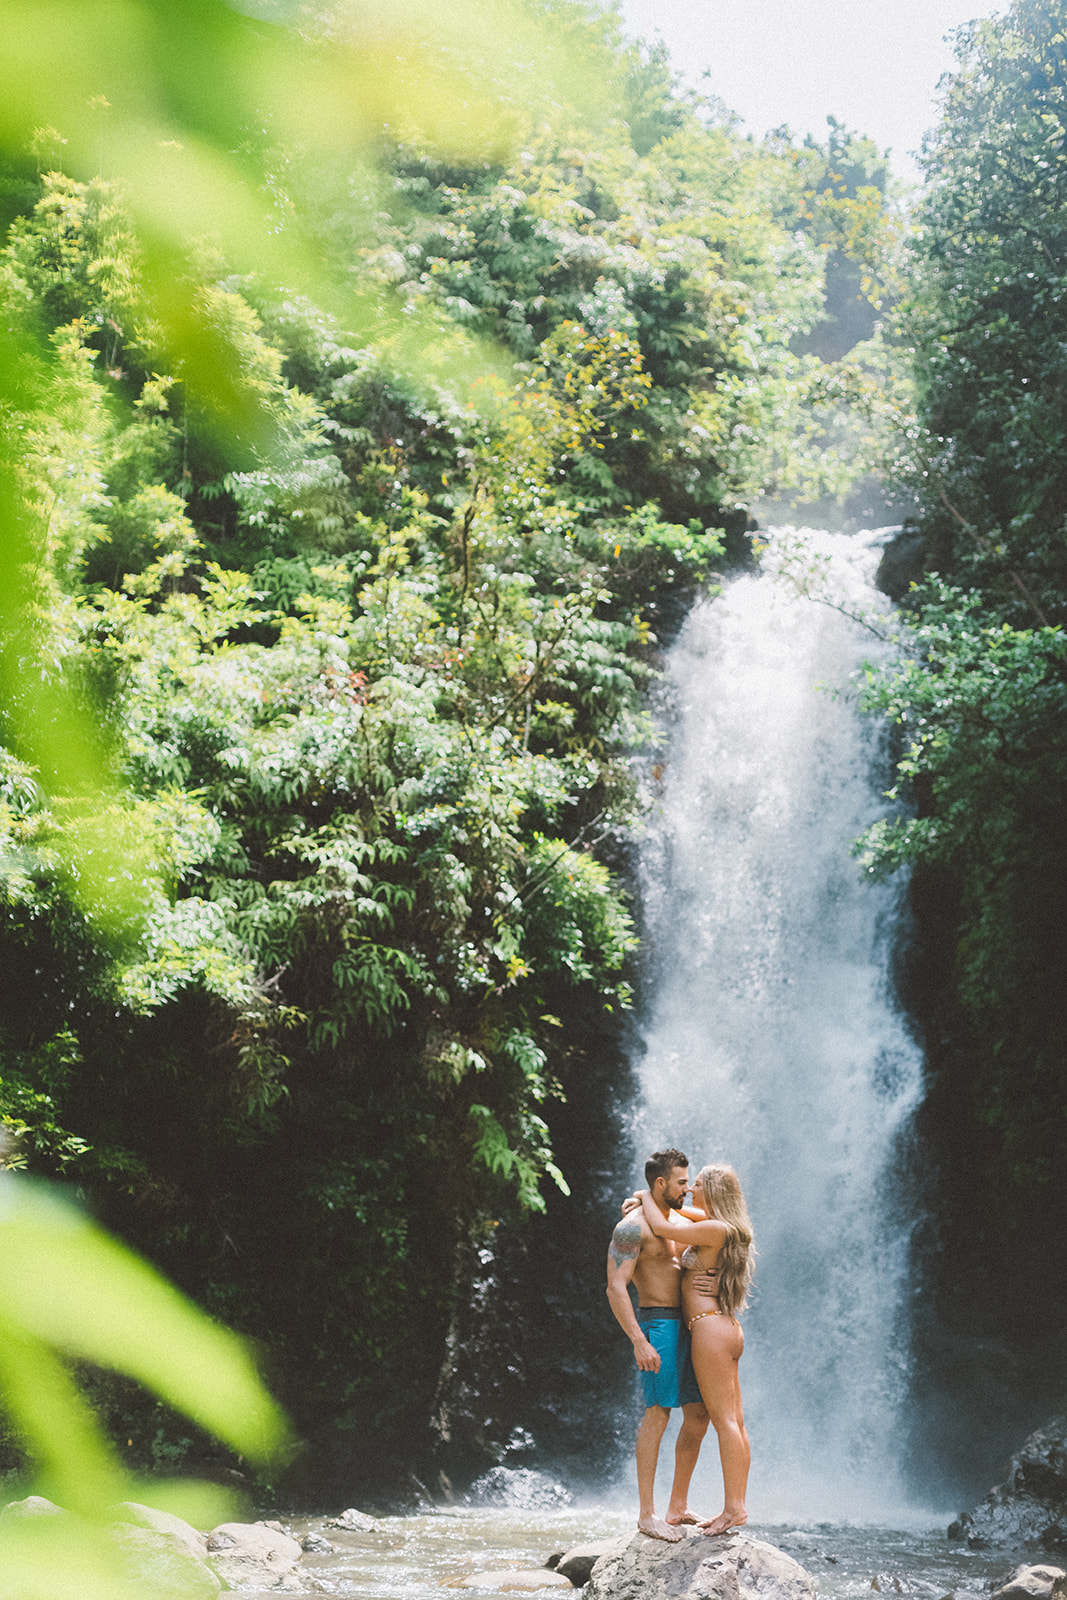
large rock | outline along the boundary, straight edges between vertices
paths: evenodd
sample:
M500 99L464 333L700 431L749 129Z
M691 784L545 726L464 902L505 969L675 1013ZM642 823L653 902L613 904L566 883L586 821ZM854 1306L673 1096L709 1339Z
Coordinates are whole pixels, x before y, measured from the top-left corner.
M118 1552L125 1575L134 1592L152 1596L152 1600L214 1600L222 1588L221 1580L206 1564L207 1539L178 1517L133 1503L124 1503L111 1509L113 1524L105 1537ZM79 1525L63 1509L36 1495L19 1502L12 1502L0 1511L0 1519L7 1521L62 1518L65 1526L76 1530ZM105 1535L83 1524L81 1533L73 1536L85 1542L88 1554L94 1557L105 1554L100 1544Z
M1022 1565L1017 1568L1008 1582L993 1592L992 1600L1049 1600L1056 1584L1067 1577L1067 1573L1062 1568L1045 1565Z
M613 1552L618 1541L609 1539L592 1542L571 1548L546 1564L567 1578L574 1587L583 1587L589 1580L596 1562L603 1556Z
M992 1489L983 1502L970 1513L964 1512L948 1529L948 1538L964 1541L973 1549L1017 1548L1029 1546L1058 1551L1067 1550L1067 1415L1061 1415L1031 1435L1010 1460L1004 1482Z
M583 1600L815 1600L815 1587L809 1575L794 1559L773 1546L739 1534L709 1538L696 1531L678 1543L668 1543L639 1534L622 1536L596 1563Z
M234 1588L270 1588L278 1586L290 1578L303 1553L299 1542L266 1523L258 1522L254 1524L226 1523L216 1528L208 1535L207 1544L211 1566L223 1582Z
M175 1534L119 1523L113 1529L111 1537L120 1550L127 1579L136 1588L158 1600L214 1600L222 1587L219 1577L201 1560L190 1553L183 1540Z
M176 1515L134 1502L121 1502L111 1508L110 1515L115 1523L128 1524L161 1533L168 1533L179 1539L191 1555L202 1561L207 1557L207 1536L197 1530Z

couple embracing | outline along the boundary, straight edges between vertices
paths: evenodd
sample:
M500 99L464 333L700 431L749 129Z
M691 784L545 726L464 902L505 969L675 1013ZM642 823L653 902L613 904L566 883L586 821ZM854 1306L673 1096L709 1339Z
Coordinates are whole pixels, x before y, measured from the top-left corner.
M687 1157L677 1149L655 1152L644 1165L648 1188L624 1203L624 1216L614 1231L609 1249L607 1295L615 1316L631 1340L642 1379L646 1409L637 1436L636 1457L640 1507L638 1528L649 1536L670 1541L681 1540L685 1523L713 1536L744 1524L749 1455L738 1377L738 1362L745 1342L737 1316L744 1306L752 1272L752 1232L744 1198L734 1169L721 1163L703 1168L691 1185ZM724 1484L724 1510L712 1519L700 1519L687 1508L689 1485L709 1420L717 1432ZM654 1480L661 1441L674 1406L681 1406L683 1419L676 1445L674 1480L665 1519L654 1515ZM636 1314L628 1291L631 1282L638 1293Z

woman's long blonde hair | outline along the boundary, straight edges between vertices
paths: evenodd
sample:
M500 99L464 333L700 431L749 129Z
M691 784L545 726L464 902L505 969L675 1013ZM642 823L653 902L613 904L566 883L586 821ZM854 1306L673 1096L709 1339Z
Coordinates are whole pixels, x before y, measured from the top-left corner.
M703 1167L697 1177L709 1216L726 1224L729 1231L720 1249L718 1261L719 1281L718 1297L720 1309L725 1315L734 1316L746 1307L748 1290L753 1274L755 1254L751 1223L737 1174L730 1165L718 1163Z

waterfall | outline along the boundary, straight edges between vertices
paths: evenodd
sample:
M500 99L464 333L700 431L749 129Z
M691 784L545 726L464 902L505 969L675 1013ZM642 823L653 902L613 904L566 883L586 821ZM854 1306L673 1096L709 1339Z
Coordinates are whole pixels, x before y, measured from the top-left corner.
M866 882L849 848L861 829L886 809L884 731L857 714L850 676L880 645L857 623L776 580L773 535L763 571L730 581L722 597L697 603L668 657L665 726L640 868L648 964L633 1136L638 1165L651 1150L672 1144L688 1152L692 1174L707 1160L728 1159L738 1170L749 1202L760 1256L740 1375L753 1454L749 1514L760 1520L884 1517L906 1500L899 1461L907 1370L907 1199L894 1176L894 1154L918 1096L921 1059L891 995L887 962L900 889ZM872 604L878 536L808 535L839 593ZM714 1435L708 1435L692 1502L715 1510L721 1503Z

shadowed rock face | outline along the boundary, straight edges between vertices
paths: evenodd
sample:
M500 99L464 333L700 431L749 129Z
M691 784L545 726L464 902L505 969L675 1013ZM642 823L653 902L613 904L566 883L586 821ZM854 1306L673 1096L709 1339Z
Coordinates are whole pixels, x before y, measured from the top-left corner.
M1032 1434L1011 1459L1005 1481L994 1488L971 1513L964 1512L948 1529L948 1538L963 1541L975 1549L1032 1545L1045 1550L1067 1551L1067 1413Z
M638 1534L622 1537L595 1565L583 1600L758 1600L815 1600L815 1587L809 1575L794 1559L773 1546L738 1534L713 1539L695 1532L678 1543L667 1543Z
M908 592L911 583L920 581L924 574L926 551L926 541L924 535L913 529L907 529L885 544L875 577L875 586L897 604Z

